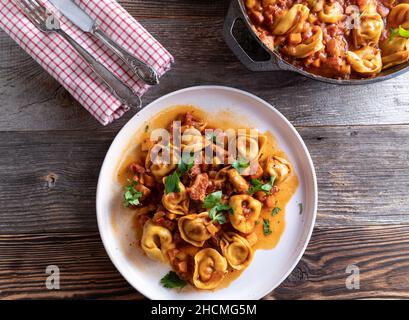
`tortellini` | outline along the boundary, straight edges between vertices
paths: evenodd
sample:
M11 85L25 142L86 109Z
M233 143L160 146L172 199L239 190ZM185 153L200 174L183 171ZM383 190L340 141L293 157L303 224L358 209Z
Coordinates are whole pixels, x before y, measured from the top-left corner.
M207 289L207 290L216 288L221 282L225 276L227 272L227 262L225 258L216 250L211 248L207 248L199 251L194 257L194 265L193 282L196 287L200 289Z
M328 4L324 5L322 11L319 12L318 15L319 20L326 23L336 23L344 19L343 9L341 5L337 2L335 0L335 2Z
M179 183L179 192L164 193L162 197L162 203L165 208L171 213L177 215L184 215L188 213L189 207L189 197L186 189L184 185L180 182ZM165 184L165 180L164 178L164 182Z
M208 216L208 212L204 212L200 214L192 214L184 216L178 220L178 225L179 231L182 239L191 244L197 247L202 247L207 240L211 238L214 233L218 230L209 220Z
M272 34L277 35L282 35L293 32L301 32L303 28L304 24L308 17L310 11L308 7L302 4L294 4L288 11L284 11L282 14L277 17L273 23L272 30Z
M275 181L276 183L280 183L286 180L290 174L292 170L291 165L287 160L281 157L275 156L271 156L267 161L265 170L270 177L275 177Z
M377 45L383 30L384 26L382 18L378 13L373 13L369 14L362 14L360 17L360 22L359 27L353 30L353 34L354 42L357 47L370 45L371 46Z
M233 269L238 270L242 270L247 267L250 263L253 257L253 250L251 246L247 240L241 236L235 233L231 232L223 233L222 239L220 245L222 252L228 263Z
M265 146L266 140L265 135L260 134L256 131L254 134L250 133L251 134L244 134L238 135L236 143L237 151L237 157L240 159L245 159L251 162L258 159L262 153Z
M259 218L261 212L262 206L261 202L253 198L249 195L234 195L229 199L229 204L233 211L233 214L229 215L230 221L233 227L237 230L243 233L250 233L254 229L256 222Z
M409 3L402 3L392 8L392 9L388 17L388 22L392 27L396 28L400 26L401 26L406 29L409 29Z
M381 48L383 55L382 57L383 69L386 69L391 67L405 62L409 60L409 38L404 38L396 35L393 39L387 39L381 43Z
M152 259L157 260L163 262L168 262L167 251L173 247L173 243L172 236L171 232L166 228L154 224L150 221L147 221L144 225L143 230L141 241L141 247L148 257Z
M191 127L192 128L187 128L183 133L181 142L182 146L182 150L185 154L189 155L192 152L196 153L197 152L205 148L209 143L209 141L203 137L201 133L198 129Z
M231 169L227 171L227 172L229 179L230 182L233 186L236 191L240 193L245 193L249 190L249 186L247 182L239 173L236 169Z
M157 143L151 147L145 160L145 165L146 169L150 170L153 175L157 181L160 181L163 177L167 175L177 167L178 159L178 152L176 152L175 148L170 144L166 146L161 143ZM166 154L165 156L164 151Z
M355 51L347 51L346 54L347 61L351 64L352 69L358 73L364 76L369 76L378 74L382 68L382 60L380 50L370 46L367 46Z
M283 48L283 51L287 54L296 58L305 58L312 55L317 52L324 48L323 41L323 33L321 27L315 25L312 29L313 35L309 38L300 44L296 45L288 45Z
M323 10L325 2L325 0L307 0L307 1L313 12L318 12Z

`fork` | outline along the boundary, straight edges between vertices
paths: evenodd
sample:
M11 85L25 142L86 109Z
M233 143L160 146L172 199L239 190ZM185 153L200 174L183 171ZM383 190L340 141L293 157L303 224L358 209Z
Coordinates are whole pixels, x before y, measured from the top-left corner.
M94 72L108 87L111 91L122 103L131 107L140 108L142 104L141 99L133 90L126 85L102 64L99 62L74 39L63 30L61 29L59 19L55 16L48 13L46 7L36 0L12 0L23 12L30 21L41 31L47 33L57 33L67 41L80 55Z

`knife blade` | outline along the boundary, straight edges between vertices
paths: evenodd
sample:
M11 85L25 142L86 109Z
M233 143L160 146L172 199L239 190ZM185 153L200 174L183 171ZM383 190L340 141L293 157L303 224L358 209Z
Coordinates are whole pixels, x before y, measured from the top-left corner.
M77 26L85 32L91 32L96 22L90 17L79 7L71 0L50 0L51 4L61 12L65 16L70 20Z
M128 66L141 80L150 85L155 85L159 83L159 79L157 71L151 66L141 59L125 50L117 43L109 37L101 30L98 27L94 20L90 17L78 6L71 0L50 0L51 4L62 14L83 31L94 35L120 57L121 60L125 62Z

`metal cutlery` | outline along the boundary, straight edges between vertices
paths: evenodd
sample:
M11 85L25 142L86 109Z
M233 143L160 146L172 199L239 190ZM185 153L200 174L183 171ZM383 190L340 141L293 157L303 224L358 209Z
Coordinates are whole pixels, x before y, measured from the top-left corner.
M129 66L132 70L141 80L150 85L155 85L159 83L158 75L155 69L137 57L131 54L125 50L103 32L98 27L94 20L90 17L79 7L71 0L50 0L51 4L73 23L82 30L87 33L91 33L99 39L114 52L118 55L123 62Z
M16 5L20 8L31 22L40 30L47 33L56 33L63 37L81 56L86 61L89 66L106 84L120 101L130 107L140 108L142 104L140 97L130 88L126 85L112 73L105 66L99 62L69 35L60 28L59 20L54 16L52 16L48 13L46 8L36 0L13 0Z

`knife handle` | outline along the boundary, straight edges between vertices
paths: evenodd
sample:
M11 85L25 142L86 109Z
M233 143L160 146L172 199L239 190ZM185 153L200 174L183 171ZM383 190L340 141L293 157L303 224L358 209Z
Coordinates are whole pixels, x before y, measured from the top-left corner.
M62 30L54 30L63 37L81 56L85 60L89 66L105 83L109 87L113 93L122 103L127 105L130 107L140 108L142 104L140 97L130 88L126 85L102 64L99 62L70 36Z
M155 85L159 83L158 75L155 69L140 59L132 55L125 50L114 41L111 39L102 31L94 24L93 30L91 32L119 56L124 63L126 63L141 80L150 85Z

